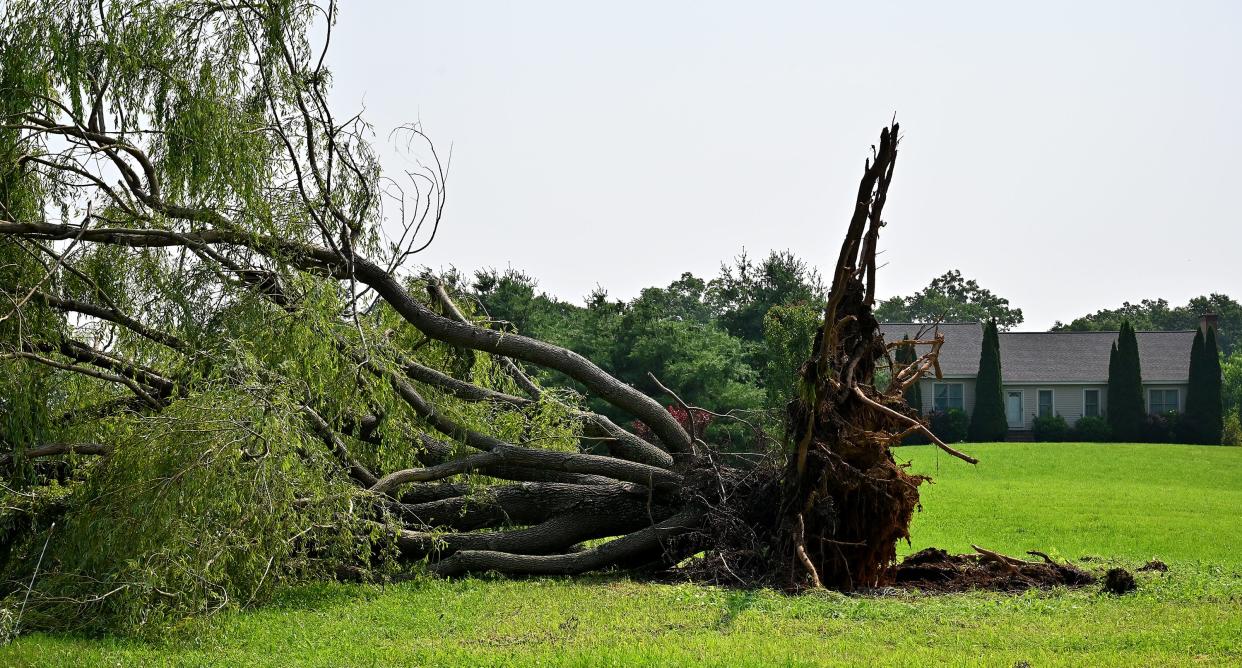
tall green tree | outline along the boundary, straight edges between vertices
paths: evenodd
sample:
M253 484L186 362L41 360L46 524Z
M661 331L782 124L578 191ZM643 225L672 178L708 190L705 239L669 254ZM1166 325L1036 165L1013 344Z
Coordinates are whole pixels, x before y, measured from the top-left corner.
M903 335L903 343L896 349L895 360L899 366L907 366L917 360L918 355L914 345L909 342L909 332ZM903 394L906 403L922 415L923 409L921 383L917 382L909 386ZM902 442L906 445L924 444L929 443L928 439L919 431L906 437Z
M1003 440L1008 430L1008 424L1006 419L1002 386L1002 375L997 324L993 319L985 326L975 390L975 405L972 413L968 436L970 441L983 442Z
M823 306L825 291L822 278L816 270L787 250L772 252L756 265L744 251L735 259L733 265L722 264L719 275L708 283L704 301L712 307L721 325L732 335L748 341L760 342L764 335L764 319L770 308L801 303L814 303Z
M933 279L925 289L907 297L895 296L882 301L875 310L876 318L882 322L983 322L995 320L1001 330L1007 330L1023 322L1022 310L1011 308L1009 301L980 286L975 280L964 278L959 270L953 270Z
M918 355L914 345L910 343L904 343L910 341L908 333L903 336L903 344L897 350L896 361L902 365L908 365L914 363L917 359ZM923 401L921 388L921 384L916 382L909 386L905 392L904 397L908 405L909 405L921 414L923 411Z
M1242 304L1225 294L1214 293L1192 298L1183 306L1171 306L1166 299L1146 299L1136 304L1126 302L1114 309L1104 309L1075 319L1067 323L1056 322L1051 331L1110 331L1119 329L1121 322L1126 319L1138 330L1168 331L1198 329L1202 314L1213 313L1219 317L1217 336L1219 346L1228 356L1234 349L1234 341L1242 332Z
M1202 360L1203 369L1201 373L1203 385L1202 400L1203 404L1202 411L1201 433L1205 444L1220 444L1223 427L1222 367L1214 328L1208 328Z
M1135 330L1128 321L1123 321L1119 333L1118 338L1110 355L1110 371L1108 385L1108 420L1118 441L1136 441L1141 436L1144 419L1144 403L1142 393L1141 367Z
M1188 385L1183 418L1180 424L1182 438L1189 443L1203 443L1206 437L1204 432L1207 419L1206 411L1207 397L1204 336L1202 330L1196 330L1192 344L1189 362Z

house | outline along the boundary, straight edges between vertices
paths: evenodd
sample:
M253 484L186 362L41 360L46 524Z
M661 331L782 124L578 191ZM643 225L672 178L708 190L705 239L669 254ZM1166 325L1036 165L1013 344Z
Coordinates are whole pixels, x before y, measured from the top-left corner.
M1010 431L1018 434L1030 430L1035 416L1060 415L1072 426L1083 416L1103 416L1107 409L1107 392L1110 350L1118 332L999 332L1003 394ZM924 413L955 408L971 413L975 400L975 384L983 338L982 326L976 323L942 323L934 326L915 323L882 323L881 332L888 343L916 337L931 339L938 333L945 335L939 359L942 379L929 374L920 380ZM1150 414L1184 411L1189 375L1190 353L1195 331L1137 331L1145 406ZM930 345L916 346L919 355L929 351ZM1204 328L1211 325L1205 316Z

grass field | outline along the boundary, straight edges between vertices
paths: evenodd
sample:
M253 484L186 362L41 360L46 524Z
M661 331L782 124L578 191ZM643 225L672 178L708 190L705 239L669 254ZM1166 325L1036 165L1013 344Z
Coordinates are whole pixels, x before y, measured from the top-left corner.
M964 552L974 543L1016 555L1034 548L1096 568L1115 563L1133 568L1154 556L1170 564L1169 574L1139 573L1139 591L1119 598L1093 590L939 596L905 595L851 597L828 593L789 597L774 593L637 583L618 578L448 581L426 579L389 586L318 585L291 590L263 609L191 622L161 642L31 635L0 649L0 665L369 666L480 665L930 665L1116 665L1121 666L1242 665L1242 448L1142 445L1044 444L983 444L964 448L983 460L975 469L925 447L900 449L897 455L937 480L923 490L925 510L915 520L912 550L933 545Z

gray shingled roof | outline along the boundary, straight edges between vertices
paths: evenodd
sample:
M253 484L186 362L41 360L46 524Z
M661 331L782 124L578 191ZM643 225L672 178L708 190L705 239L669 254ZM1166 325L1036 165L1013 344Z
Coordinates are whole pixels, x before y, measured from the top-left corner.
M1000 332L1000 343L1003 381L1009 383L1059 382L1064 383L1107 383L1109 352L1118 332ZM1188 380L1189 358L1195 331L1137 332L1142 375L1144 382L1170 382L1183 383ZM977 372L983 329L977 324L950 323L936 326L946 336L941 355L941 367L945 376L974 376ZM880 330L887 341L897 341L907 334L913 338L923 325L909 323L883 323ZM928 347L920 347L920 352L925 352Z
M982 342L982 327L976 323L944 323L933 326L919 323L883 323L879 326L886 342L899 341L905 337L929 339L934 338L937 332L944 334L945 341L941 348L939 360L942 372L946 376L975 376L978 370L980 353ZM917 346L917 353L922 354L930 350L929 346Z

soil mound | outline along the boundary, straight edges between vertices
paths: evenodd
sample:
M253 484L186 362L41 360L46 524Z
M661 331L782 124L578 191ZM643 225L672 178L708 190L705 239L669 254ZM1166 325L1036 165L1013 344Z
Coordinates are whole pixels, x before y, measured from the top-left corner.
M951 555L942 549L929 548L909 556L896 566L894 580L894 586L937 592L959 592L973 590L987 590L1007 592L1018 592L1033 588L1045 589L1058 586L1079 587L1095 583L1095 576L1069 564L1061 564L1045 558L1043 562L1028 562L990 552L975 554Z
M1133 575L1126 570L1121 568L1113 568L1106 572L1104 590L1115 595L1122 595L1135 590L1137 586Z

